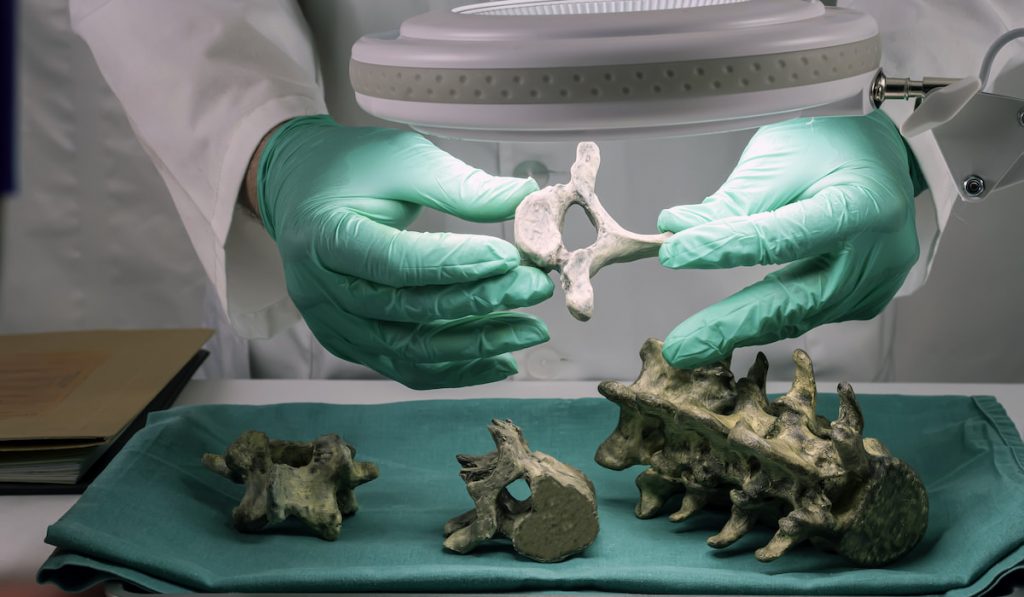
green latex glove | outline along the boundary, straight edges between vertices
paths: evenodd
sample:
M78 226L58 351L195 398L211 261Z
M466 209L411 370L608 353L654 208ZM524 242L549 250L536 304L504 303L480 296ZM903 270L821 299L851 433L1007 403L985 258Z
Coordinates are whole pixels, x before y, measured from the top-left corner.
M472 385L499 380L517 372L511 352L544 342L549 338L545 323L531 315L504 311L537 303L553 295L553 284L545 273L520 263L520 254L512 244L489 236L403 231L424 205L475 222L507 221L524 197L538 188L533 180L493 177L450 156L418 134L390 129L342 127L326 116L292 118L271 135L260 158L257 183L260 212L266 229L276 241L283 260L288 292L317 339L334 355L367 366L410 387L418 389Z
M700 204L674 207L659 214L659 230L676 233L660 250L659 259L666 268L712 268L791 263L786 267L684 321L669 334L664 345L664 357L675 367L690 368L727 357L737 347L763 344L798 336L824 323L875 317L893 298L919 255L914 209L916 163L893 124L881 110L865 116L795 119L763 127L751 139L733 173L719 190Z

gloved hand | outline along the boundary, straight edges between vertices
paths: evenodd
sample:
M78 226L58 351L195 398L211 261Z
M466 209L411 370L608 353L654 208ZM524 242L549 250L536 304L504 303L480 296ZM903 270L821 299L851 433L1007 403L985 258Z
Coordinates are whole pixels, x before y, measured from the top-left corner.
M283 259L288 292L317 339L334 355L369 367L412 388L456 387L497 381L517 372L511 352L547 341L549 337L544 322L528 314L503 311L537 303L552 296L554 286L545 272L520 264L520 256L513 244L488 236L404 231L423 205L472 221L489 222L509 219L522 199L538 187L533 180L493 177L454 158L415 133L379 128L349 128L334 123L328 116L294 117L271 134L260 157L256 184L260 214Z
M800 335L819 325L847 320L873 318L892 300L918 256L913 197L923 185L916 163L894 125L882 111L863 116L794 119L763 127L751 139L733 173L719 190L700 204L675 207L661 212L657 223L660 231L677 233L660 248L659 261L668 268L712 268L791 263L756 283L690 317L671 332L664 343L664 357L675 367L690 368L727 357L737 347L763 344Z

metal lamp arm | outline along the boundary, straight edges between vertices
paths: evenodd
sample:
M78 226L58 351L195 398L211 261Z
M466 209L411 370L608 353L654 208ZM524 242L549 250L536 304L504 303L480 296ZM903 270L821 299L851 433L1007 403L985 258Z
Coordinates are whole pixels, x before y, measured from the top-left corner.
M978 76L959 79L928 77L918 80L888 77L880 71L868 93L876 109L887 99L918 99L919 104L900 129L904 136L911 137L931 131L950 172L957 183L960 196L964 201L980 201L998 191L1024 182L1024 98L996 94L985 91L995 57L1001 49L1015 39L1024 38L1024 28L1007 31L993 42L982 61Z

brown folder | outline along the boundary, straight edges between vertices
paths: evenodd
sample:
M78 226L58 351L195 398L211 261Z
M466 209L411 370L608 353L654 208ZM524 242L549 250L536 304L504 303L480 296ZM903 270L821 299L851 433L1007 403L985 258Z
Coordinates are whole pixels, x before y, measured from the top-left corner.
M62 449L102 444L115 436L145 408L192 358L213 332L205 329L163 330L89 331L0 336L0 453L28 449Z

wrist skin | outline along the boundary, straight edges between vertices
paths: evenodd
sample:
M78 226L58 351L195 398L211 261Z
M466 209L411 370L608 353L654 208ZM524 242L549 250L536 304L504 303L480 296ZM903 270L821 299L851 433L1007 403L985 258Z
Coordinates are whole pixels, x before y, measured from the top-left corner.
M285 123L281 122L269 129L263 137L250 158L238 195L238 203L262 222L259 207L259 199L257 187L257 175L261 156L270 138L276 130Z

